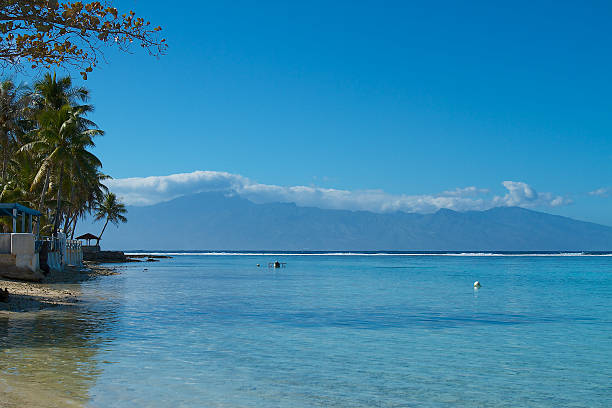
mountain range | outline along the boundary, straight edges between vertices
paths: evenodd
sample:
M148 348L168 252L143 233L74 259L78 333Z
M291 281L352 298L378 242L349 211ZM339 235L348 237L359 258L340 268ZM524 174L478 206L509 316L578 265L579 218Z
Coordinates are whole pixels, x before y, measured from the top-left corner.
M235 195L231 196L221 193L199 193L144 207L128 207L128 224L121 224L118 229L109 224L101 242L104 249L140 250L268 250L374 251L378 250L401 251L599 251L612 250L612 227L572 219L517 207L498 207L483 211L460 212L444 209L431 214L423 214L399 212L382 214L364 211L333 210L298 206L292 203L277 203L257 204ZM78 228L78 234L85 232L99 233L100 225L84 222Z

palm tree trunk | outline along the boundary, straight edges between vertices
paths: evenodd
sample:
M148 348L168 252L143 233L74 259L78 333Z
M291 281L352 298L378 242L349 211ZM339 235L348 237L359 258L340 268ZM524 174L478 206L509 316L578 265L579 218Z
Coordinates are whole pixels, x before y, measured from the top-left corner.
M56 211L55 218L54 222L53 235L56 235L61 221L61 190L63 178L63 165L62 167L60 163L60 173L58 183L58 187L56 205Z
M102 236L109 221L109 220L108 216L107 219L103 228L103 229L97 239L97 241L96 245L99 245L99 242Z
M49 166L47 169L45 180L41 194L39 205L39 209L41 212L43 211L44 199L45 196L48 188L50 177L51 168Z
M71 212L69 209L64 220L64 232L68 233L68 227L71 222Z
M74 239L75 232L78 219L78 214L75 214L74 216L73 225L71 233L71 239Z
M51 168L49 167L48 166L43 187L40 198L39 207L39 211L43 213L44 213L44 209L43 207L44 203L44 199L48 188L50 178L50 174ZM38 231L41 231L41 227L42 227L41 223L42 217L37 217L38 229Z
M3 143L2 166L2 172L1 176L2 182L3 184L6 180L6 167L8 152L8 133L5 131L3 131L2 138Z
M70 216L74 210L74 205L73 203L75 191L75 184L71 183L70 204L73 207L68 210L66 217L64 225L64 231L66 232L68 231L68 227L71 221L71 217Z

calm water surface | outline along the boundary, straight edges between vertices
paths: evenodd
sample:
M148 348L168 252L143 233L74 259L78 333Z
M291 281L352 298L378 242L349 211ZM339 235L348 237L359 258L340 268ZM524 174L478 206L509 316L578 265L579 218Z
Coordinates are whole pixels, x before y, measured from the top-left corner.
M184 256L155 263L130 264L120 275L100 278L77 286L85 300L79 308L0 316L0 387L25 396L34 391L44 399L43 406L134 407L426 407L457 406L480 407L611 407L612 399L612 257L322 256ZM264 267L277 258L288 266L277 270ZM484 286L475 292L471 284L478 279Z

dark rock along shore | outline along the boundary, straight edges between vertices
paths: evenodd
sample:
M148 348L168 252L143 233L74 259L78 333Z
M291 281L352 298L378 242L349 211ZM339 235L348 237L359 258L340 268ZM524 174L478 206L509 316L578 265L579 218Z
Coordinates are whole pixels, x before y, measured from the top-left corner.
M126 256L123 251L100 251L96 252L85 252L83 255L83 260L100 263L112 263L135 262L140 262L145 261L152 262L157 261L158 258L171 258L170 256L160 255L152 255L142 254L132 255ZM140 258L147 258L141 261Z

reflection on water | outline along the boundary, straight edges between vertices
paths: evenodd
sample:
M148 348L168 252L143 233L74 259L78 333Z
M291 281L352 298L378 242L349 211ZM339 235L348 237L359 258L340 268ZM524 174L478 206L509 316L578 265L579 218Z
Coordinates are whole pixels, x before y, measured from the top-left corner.
M500 258L319 257L292 258L288 267L278 272L254 266L268 262L267 257L185 256L143 267L137 263L126 267L120 275L80 283L85 300L77 307L33 313L0 314L0 404L1 408L87 406L92 408L121 407L352 407L457 406L466 407L611 407L610 380L612 376L612 272L612 258ZM474 292L473 281L479 279L484 287Z
M117 317L113 307L102 310L94 310L86 305L64 309L56 308L38 312L0 312L0 407L52 407L83 406L89 398L89 390L94 384L101 371L97 363L96 356L100 348L112 340L109 336L109 327Z

